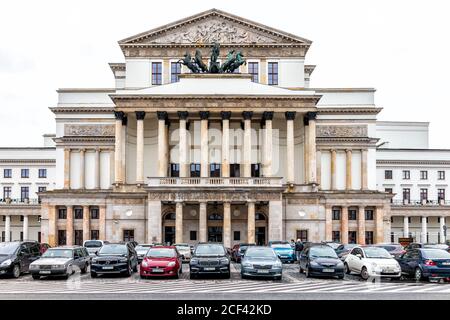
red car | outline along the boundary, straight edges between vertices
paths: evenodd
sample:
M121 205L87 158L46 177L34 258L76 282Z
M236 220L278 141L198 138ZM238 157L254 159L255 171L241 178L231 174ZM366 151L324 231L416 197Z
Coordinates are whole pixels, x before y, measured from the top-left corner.
M182 271L182 257L177 250L175 246L154 246L149 249L146 255L143 259L140 266L140 278L157 277L171 277L178 278Z
M41 255L47 251L47 249L51 247L49 244L45 243L41 243L40 246L40 253Z

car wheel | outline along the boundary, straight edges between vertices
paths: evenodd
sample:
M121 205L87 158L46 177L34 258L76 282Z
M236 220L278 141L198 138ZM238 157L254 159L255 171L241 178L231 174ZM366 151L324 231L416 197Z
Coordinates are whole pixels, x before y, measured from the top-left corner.
M423 274L421 269L417 267L415 270L414 274L414 278L416 281L420 281L423 280Z
M40 276L38 275L32 275L32 278L35 280L39 280L40 278Z
M351 272L351 271L347 263L344 263L344 271L346 274L350 274Z
M276 276L275 275L274 280L278 280L278 281L282 280L282 276Z
M362 279L367 280L369 278L369 274L367 269L366 267L362 267L361 271L361 275Z
M341 280L344 279L344 275L339 275L338 278L339 279Z
M225 274L224 277L226 279L230 279L231 275L232 274L228 271L229 272Z
M68 279L70 274L68 273L63 276L61 277L66 280Z
M12 276L15 278L19 278L21 273L20 270L20 266L17 264L15 264L13 268Z
M93 278L97 278L98 276L98 274L94 272L92 272L90 274L92 279Z
M247 279L247 275L246 277L245 275L241 273L241 279Z

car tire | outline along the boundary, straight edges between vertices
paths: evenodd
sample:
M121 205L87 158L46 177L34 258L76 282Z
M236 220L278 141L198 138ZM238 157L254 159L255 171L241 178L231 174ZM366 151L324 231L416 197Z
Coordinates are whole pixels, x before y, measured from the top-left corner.
M370 276L369 275L368 271L366 267L362 267L361 272L360 274L362 279L367 280L368 280Z
M344 263L344 270L345 274L350 274L351 272L351 271L347 263Z
M39 280L41 277L38 275L32 275L32 278L35 280Z
M341 280L344 279L344 275L339 275L338 278L339 279Z
M64 275L63 274L62 279L66 280L69 279L69 273L68 273Z
M282 276L275 276L274 279L275 280L279 281L282 280Z
M92 279L93 278L97 278L98 276L98 274L94 272L92 272L90 274Z
M247 279L247 276L246 276L241 273L241 279Z
M229 270L228 273L227 272L224 276L224 279L230 279L231 278L231 274Z
M414 275L415 282L416 281L422 281L424 279L422 271L418 266L415 270Z
M12 277L17 279L18 278L19 278L21 273L20 270L20 266L17 264L16 263L13 267L12 273Z

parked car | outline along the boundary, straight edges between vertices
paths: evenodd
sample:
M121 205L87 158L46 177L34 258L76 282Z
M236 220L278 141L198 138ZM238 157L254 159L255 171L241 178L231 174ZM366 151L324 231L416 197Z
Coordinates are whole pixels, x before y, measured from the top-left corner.
M401 244L397 244L393 243L391 244L376 244L372 246L374 246L381 247L385 249L395 258L397 258L401 256L406 252L402 245Z
M304 270L306 277L316 276L321 277L337 277L340 279L344 279L344 266L343 262L339 259L335 251L328 244L318 245L312 246L302 251L300 257L299 268L301 274Z
M47 251L51 246L49 244L45 243L41 243L40 246L40 253L41 255Z
M220 275L226 278L230 278L230 260L228 255L223 245L216 243L199 243L196 247L193 255L190 261L190 278L192 279L200 275Z
M123 274L130 276L133 272L137 272L138 266L138 259L137 254L133 246L128 243L109 243L101 247L97 254L97 256L92 259L91 268L91 277L95 278L99 275L104 274Z
M269 241L269 246L274 249L275 252L278 256L282 262L286 262L293 263L296 259L296 257L295 250L293 249L288 241Z
M32 275L33 279L40 279L41 276L61 276L67 279L71 275L79 269L82 273L86 273L90 263L90 257L86 248L79 246L62 246L60 247L50 248L43 254L41 258L30 264L30 272Z
M174 245L181 256L183 262L187 262L190 261L191 257L191 250L189 244L184 243L180 243L178 244L174 244Z
M416 281L431 279L450 278L450 253L447 252L441 249L434 249L422 248L420 249L412 249L408 251L396 260L400 263L401 270L403 275L410 277L410 276L414 277Z
M241 275L242 279L249 277L270 277L278 280L282 280L282 263L281 261L273 249L269 247L257 246L248 247L241 261Z
M401 278L401 269L399 264L389 253L386 249L374 246L359 246L352 249L352 250L347 256L344 263L345 272L349 275L352 271L360 274L363 279L366 280L370 277L376 277Z
M417 242L415 243L411 243L407 246L405 248L406 251L414 249L426 248L435 249L442 249L446 251L449 251L449 245L445 244L427 243L428 244L421 243L417 243Z
M38 242L34 241L14 241L12 242L4 242L0 243L0 275L7 275L11 276L15 278L19 278L21 274L29 272L29 267L32 262L36 260L40 257L40 246Z
M336 250L340 245L341 247L341 243L330 241L326 241L322 243L325 244L329 246L334 250Z
M181 275L182 271L182 257L175 246L152 246L147 252L140 266L140 277L142 278L164 276L169 276L177 278Z
M238 263L240 263L243 255L249 246L254 246L257 244L251 243L239 243L234 245L231 251L231 256L232 260Z
M135 249L136 252L138 257L138 261L140 264L143 260L149 249L155 245L152 244L140 244L136 246Z
M104 244L108 244L109 243L108 241L98 240L85 240L83 243L83 248L84 246L87 250L91 258L94 257L99 250Z
M347 256L353 248L357 246L357 244L341 244L335 251L339 258L343 261L344 261Z

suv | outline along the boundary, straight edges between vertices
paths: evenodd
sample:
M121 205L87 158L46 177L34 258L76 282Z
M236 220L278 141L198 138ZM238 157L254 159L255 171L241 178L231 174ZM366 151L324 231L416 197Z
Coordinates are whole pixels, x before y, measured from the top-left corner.
M91 268L91 277L94 278L101 274L123 274L130 276L133 272L137 272L138 268L138 256L133 246L129 243L109 243L111 244L106 244L98 251L97 256L92 259Z
M29 272L29 265L40 257L40 244L36 241L15 241L11 242L6 242L0 243L0 276L5 274L13 276L14 278L18 278L22 273Z
M228 279L230 278L230 261L229 257L225 248L222 244L214 243L199 243L196 247L192 257L190 261L190 277L191 279L195 278L200 275L219 275L223 276Z
M95 256L96 254L104 244L108 244L109 243L108 241L98 240L85 240L83 243L83 248L84 246L87 250L91 258Z

